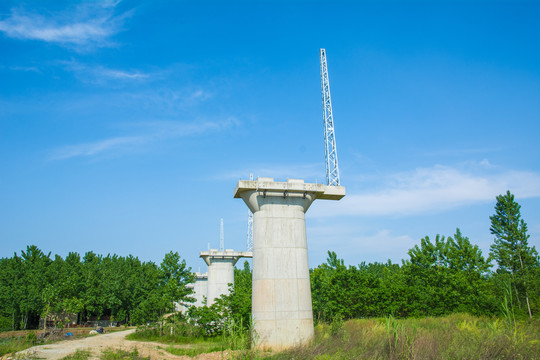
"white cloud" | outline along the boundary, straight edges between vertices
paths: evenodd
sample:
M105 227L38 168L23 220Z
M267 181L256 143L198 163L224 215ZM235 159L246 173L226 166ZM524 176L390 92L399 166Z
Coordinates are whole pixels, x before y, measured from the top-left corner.
M33 66L12 66L8 69L15 71L33 72L37 73L41 73L41 72L37 67Z
M412 171L394 174L378 179L382 185L370 191L348 194L341 202L321 204L311 216L332 216L355 215L369 216L408 215L435 212L481 202L492 201L498 195L510 190L519 198L540 197L540 174L528 171L505 170L486 168L487 160L478 168L465 170L439 165L429 168L422 168Z
M217 122L207 121L192 123L186 123L170 121L160 121L135 124L137 129L144 130L142 135L112 137L106 139L61 147L52 151L49 160L60 160L78 157L90 157L104 154L108 154L128 151L134 149L139 149L146 144L165 139L201 134L212 131L220 131L237 124L237 120L232 117L226 120Z
M11 15L0 21L0 31L11 38L37 40L74 47L79 50L87 50L89 46L106 46L111 45L109 38L119 31L125 19L130 14L115 15L114 10L118 2L105 1L101 2L82 4L74 8L46 16L41 14L30 12L15 8L11 10Z
M128 70L107 68L100 65L96 66L88 65L72 60L70 61L60 62L65 65L66 70L74 73L77 78L83 82L95 84L104 84L110 81L138 81L150 79L151 77L155 77L156 74L147 73L139 70Z
M55 150L49 160L59 160L82 156L91 156L100 154L104 152L135 145L141 144L146 142L150 139L143 136L135 137L116 137L93 142L79 144L66 146Z
M137 103L144 107L155 109L170 109L174 111L197 105L212 97L211 93L202 89L188 89L154 88L149 91L144 91L133 93L126 93L121 95L127 99Z
M144 79L149 77L151 75L144 73L138 71L130 72L120 70L102 68L99 68L97 72L99 73L105 77L107 77L115 79Z

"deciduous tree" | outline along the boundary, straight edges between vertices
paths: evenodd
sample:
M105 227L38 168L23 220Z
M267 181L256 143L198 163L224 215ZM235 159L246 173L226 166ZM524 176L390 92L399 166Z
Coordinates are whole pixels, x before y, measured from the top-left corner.
M539 262L538 253L535 248L528 245L528 240L530 236L527 233L527 225L521 217L521 206L516 202L513 194L509 190L507 193L496 197L495 214L490 216L491 224L490 231L495 237L494 242L491 246L491 257L496 260L499 267L497 271L511 274L512 283L518 304L521 304L520 297L524 297L527 305L529 317L532 317L531 305L529 298L529 287L539 281L534 277L538 272Z

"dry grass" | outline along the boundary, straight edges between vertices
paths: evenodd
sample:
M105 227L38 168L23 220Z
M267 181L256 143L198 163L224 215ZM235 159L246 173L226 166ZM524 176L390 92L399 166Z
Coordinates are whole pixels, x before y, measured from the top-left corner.
M242 354L241 358L248 359L311 359L318 360L341 359L413 359L417 360L466 359L540 359L540 320L523 321L511 326L503 320L495 318L475 317L465 314L456 314L439 318L405 319L399 320L392 318L352 320L345 322L341 330L336 332L331 326L323 324L316 327L315 340L307 346L296 348L270 356L259 353Z

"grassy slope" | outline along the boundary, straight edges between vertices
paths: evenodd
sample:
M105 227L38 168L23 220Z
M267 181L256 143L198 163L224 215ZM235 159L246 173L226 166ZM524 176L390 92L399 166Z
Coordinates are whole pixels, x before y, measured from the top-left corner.
M538 359L540 355L540 320L526 321L510 323L500 319L475 317L465 314L455 314L446 317L397 320L393 318L349 320L342 326L319 325L316 329L316 337L312 344L265 357L261 354L245 355L238 358L305 359L483 359Z

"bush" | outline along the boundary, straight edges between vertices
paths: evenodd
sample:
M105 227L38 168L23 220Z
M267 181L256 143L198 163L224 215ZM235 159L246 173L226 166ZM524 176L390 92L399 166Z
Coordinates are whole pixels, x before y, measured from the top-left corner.
M12 321L11 317L4 317L0 316L0 331L5 331L12 330Z

